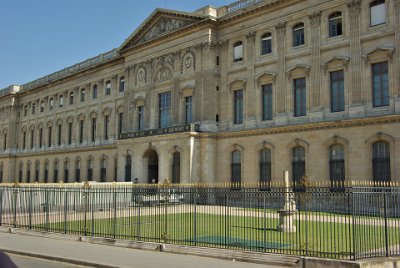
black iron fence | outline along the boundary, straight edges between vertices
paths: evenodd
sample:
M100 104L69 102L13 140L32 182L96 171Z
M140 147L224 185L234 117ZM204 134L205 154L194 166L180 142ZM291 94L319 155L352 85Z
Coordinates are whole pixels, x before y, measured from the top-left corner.
M0 225L28 229L69 234L197 246L236 249L252 251L344 259L357 259L371 257L400 256L400 185L392 185L366 186L362 184L342 185L338 189L329 185L317 184L303 187L301 191L294 192L282 185L259 185L242 184L242 186L226 184L202 185L142 185L125 183L97 184L26 184L14 185L0 184ZM282 228L282 224L290 225L288 229Z

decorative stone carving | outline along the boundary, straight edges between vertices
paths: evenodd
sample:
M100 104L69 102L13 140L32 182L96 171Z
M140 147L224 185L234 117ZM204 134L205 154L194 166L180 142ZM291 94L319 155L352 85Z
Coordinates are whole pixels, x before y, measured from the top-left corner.
M185 74L195 70L195 55L189 48L183 56L181 62L181 73L185 73Z
M163 66L165 67L162 67L157 71L155 75L154 82L158 83L163 82L169 80L171 80L173 77L173 73L171 69L167 67Z
M141 86L145 85L146 81L146 71L144 67L140 67L137 72L136 79L136 86Z
M159 19L153 27L136 43L140 44L152 39L156 38L160 36L174 31L184 27L192 23L192 21L174 19L172 18L164 17L160 19Z
M255 32L250 32L246 35L246 39L250 41L254 42L256 37L256 32L254 31Z
M350 10L350 14L359 14L361 10L361 0L350 0L347 2L347 6L348 6Z
M315 26L313 25L319 25L321 21L321 12L316 12L312 13L309 17L311 24L311 25Z

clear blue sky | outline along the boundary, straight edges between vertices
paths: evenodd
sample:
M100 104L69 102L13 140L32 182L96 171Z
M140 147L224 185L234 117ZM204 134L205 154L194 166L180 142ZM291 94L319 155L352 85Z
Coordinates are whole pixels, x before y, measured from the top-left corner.
M0 0L0 90L12 84L20 85L97 55L118 47L146 18L157 7L187 11L193 11L205 5L222 6L234 2L234 0Z

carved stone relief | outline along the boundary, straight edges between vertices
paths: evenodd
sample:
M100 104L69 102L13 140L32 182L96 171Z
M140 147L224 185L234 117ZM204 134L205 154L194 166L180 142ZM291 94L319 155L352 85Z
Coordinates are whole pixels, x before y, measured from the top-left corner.
M181 62L181 73L186 74L191 72L195 70L195 56L193 52L189 50L183 55Z
M173 74L171 69L167 67L161 67L156 73L155 75L154 82L158 83L163 82L169 80L171 80L173 78Z
M137 72L136 79L136 86L140 87L141 86L145 85L146 81L146 71L144 67L140 67Z

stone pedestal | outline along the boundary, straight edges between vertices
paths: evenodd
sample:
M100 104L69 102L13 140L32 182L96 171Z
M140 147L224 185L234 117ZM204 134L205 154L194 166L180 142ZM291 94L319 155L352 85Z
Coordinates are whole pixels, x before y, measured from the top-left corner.
M285 191L285 203L283 209L279 210L278 209L279 217L279 224L277 227L277 231L279 232L283 232L292 233L296 232L296 227L293 223L293 217L296 212L297 212L296 207L296 203L295 203L293 191L291 190L289 180L289 173L287 170L285 173L284 171Z

